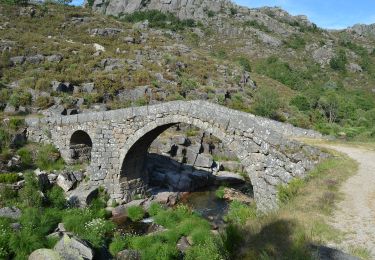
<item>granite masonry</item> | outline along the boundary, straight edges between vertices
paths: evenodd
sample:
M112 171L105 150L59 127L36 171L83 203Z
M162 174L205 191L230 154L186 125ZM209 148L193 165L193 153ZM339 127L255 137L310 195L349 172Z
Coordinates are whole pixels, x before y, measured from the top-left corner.
M32 118L27 119L28 129L27 134L30 141L52 143L57 146L66 162L71 163L89 160L88 173L90 177L89 184L93 186L104 186L113 199L120 203L130 202L136 195L144 193L147 189L148 175L145 165L148 150L152 142L163 132L171 126L181 123L189 124L197 127L221 140L225 146L237 156L250 178L254 191L254 197L259 211L267 211L277 208L278 203L276 186L289 183L293 178L306 176L308 171L326 155L319 150L291 139L293 137L303 137L318 138L322 136L314 131L297 128L291 125L282 123L226 108L222 106L204 101L175 101L150 106L136 107L110 111L89 113L58 117Z

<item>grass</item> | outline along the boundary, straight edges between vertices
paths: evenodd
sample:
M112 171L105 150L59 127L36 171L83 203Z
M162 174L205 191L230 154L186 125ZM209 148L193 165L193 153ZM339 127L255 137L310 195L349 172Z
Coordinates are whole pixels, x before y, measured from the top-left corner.
M329 225L326 218L333 212L335 205L341 198L339 188L342 183L357 170L357 164L351 159L338 153L334 153L335 157L328 159L317 166L305 181L297 180L290 185L292 186L282 188L281 193L281 205L279 210L268 215L248 218L245 225L242 229L245 238L242 244L241 252L238 257L244 259L311 259L311 253L309 247L310 244L325 244L329 242L340 242L343 234Z
M138 221L142 219L144 217L145 213L142 207L138 206L132 206L127 209L127 214L129 218L133 221Z

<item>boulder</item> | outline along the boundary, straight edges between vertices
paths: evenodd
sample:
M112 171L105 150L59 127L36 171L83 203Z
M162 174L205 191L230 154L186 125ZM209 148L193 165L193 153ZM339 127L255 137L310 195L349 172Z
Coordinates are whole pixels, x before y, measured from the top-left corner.
M66 192L72 189L74 185L76 182L76 180L72 174L66 173L60 173L57 178L57 182L56 182L58 186L59 186Z
M29 255L28 260L63 260L63 259L59 254L59 253L51 249L47 249L43 248L42 249L38 249L34 251Z
M179 193L177 192L169 192L165 191L163 192L159 192L152 197L152 201L157 203L164 204L170 206L172 206L176 204L179 198Z
M33 64L38 64L44 61L45 57L43 55L39 54L35 55L26 57L26 62Z
M48 62L56 62L58 63L62 61L63 57L62 55L58 54L52 54L54 55L47 56L46 59Z
M183 236L178 240L177 244L177 248L180 252L184 253L185 251L191 247L191 246L188 240L185 236Z
M106 71L111 71L117 69L124 68L125 64L125 59L111 58L106 58L101 61L101 67Z
M94 258L94 253L92 249L87 245L87 243L74 237L74 236L68 234L64 234L64 235L57 243L54 248L55 251L58 252L63 259L83 259L90 260Z
M74 91L74 87L71 83L67 82L63 82L53 81L51 83L52 87L52 90L56 92L68 93L72 93Z
M10 61L13 66L19 65L21 65L25 62L26 58L25 56L18 56L14 57L12 57L11 56Z
M83 92L88 93L92 93L94 91L95 85L93 82L89 82L87 83L82 83L81 86Z
M116 259L119 260L139 260L141 259L141 255L139 251L133 250L122 250L124 251L120 251L116 256Z
M23 131L15 134L12 139L9 146L11 148L17 148L22 146L26 143L27 139L26 134L26 130Z
M239 191L232 188L225 188L224 190L224 194L223 199L230 201L238 201L242 203L249 204L253 203L254 201L252 198L245 194Z
M105 51L105 47L99 44L95 43L94 42L93 46L97 52L104 52Z
M96 28L89 30L89 32L92 35L94 35L110 37L114 36L122 32L122 30L121 29L113 28Z
M363 71L362 67L359 65L355 63L351 63L347 65L348 69L348 70L354 73L359 73Z
M204 154L202 153L197 155L194 165L194 166L198 167L207 168L211 168L211 167L213 164L213 159L211 155L207 154Z
M7 103L4 109L4 113L11 114L15 113L16 111L16 106L15 108L12 104L11 106L8 102L8 105Z
M135 42L135 38L130 36L126 36L128 37L124 37L123 40L124 42L130 44L134 44Z
M22 214L21 210L15 207L3 207L5 208L0 208L0 217L15 219L19 219L20 218Z
M98 196L99 192L99 191L98 187L87 185L80 185L80 186L68 194L68 203L71 205L81 207L85 207L90 204L92 200Z

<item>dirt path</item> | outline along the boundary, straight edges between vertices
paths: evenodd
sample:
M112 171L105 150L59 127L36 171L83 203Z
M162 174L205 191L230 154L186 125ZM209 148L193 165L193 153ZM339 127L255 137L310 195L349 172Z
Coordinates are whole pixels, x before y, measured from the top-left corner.
M327 148L333 149L346 154L355 160L359 163L358 173L347 180L343 185L340 190L344 195L344 200L338 203L338 208L331 220L332 225L345 233L343 242L338 246L347 251L350 246L365 248L371 251L371 259L375 259L375 151L366 150L365 148L359 148L337 145L328 145Z

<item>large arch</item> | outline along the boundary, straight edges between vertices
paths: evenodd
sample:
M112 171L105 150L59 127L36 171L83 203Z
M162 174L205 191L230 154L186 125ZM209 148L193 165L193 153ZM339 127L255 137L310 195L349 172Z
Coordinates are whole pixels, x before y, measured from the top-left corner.
M225 130L213 125L209 124L198 119L186 116L179 116L173 115L158 119L147 124L137 131L125 142L124 147L121 151L119 180L120 184L124 189L124 194L133 194L142 191L147 186L148 180L148 175L145 168L148 149L152 143L158 136L169 128L177 124L184 123L197 127L206 132L211 134L221 140L224 146L230 149L237 156L244 168L249 165L246 159L248 155L245 148L242 144L234 139L230 134L225 132ZM129 189L129 193L125 191ZM251 182L251 175L249 174Z
M91 159L91 152L93 144L91 138L88 133L82 130L77 130L71 135L69 145L70 157L69 159L71 163L88 163Z

